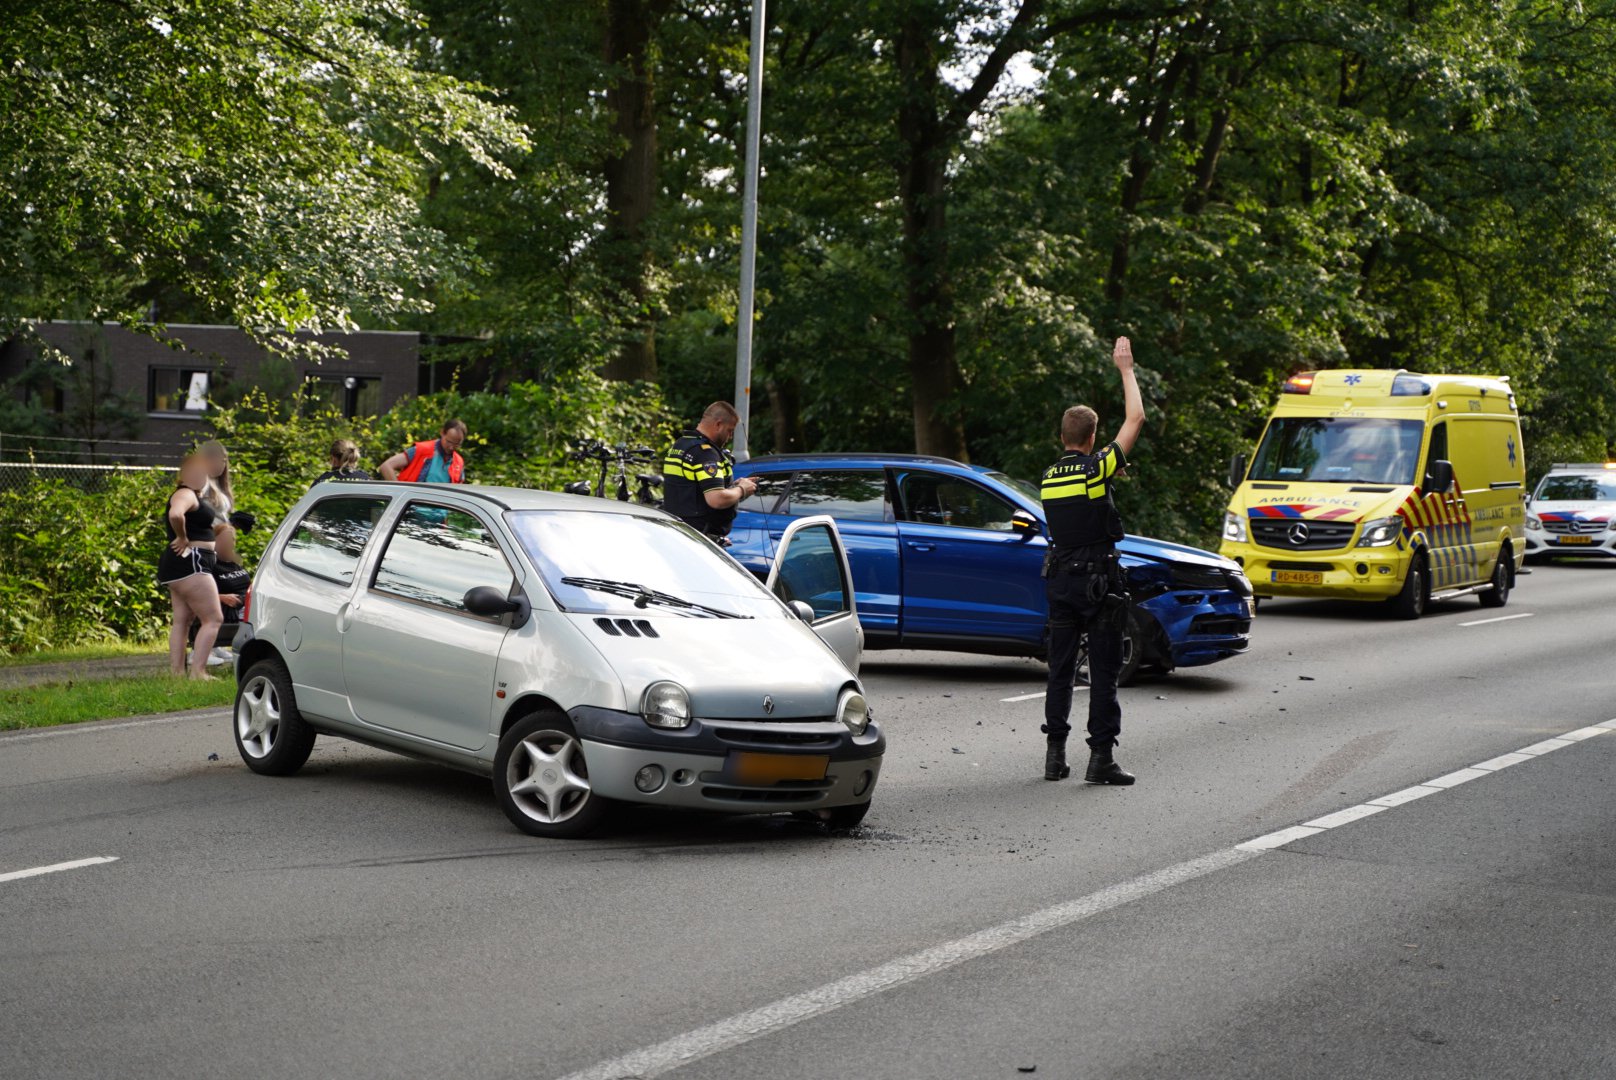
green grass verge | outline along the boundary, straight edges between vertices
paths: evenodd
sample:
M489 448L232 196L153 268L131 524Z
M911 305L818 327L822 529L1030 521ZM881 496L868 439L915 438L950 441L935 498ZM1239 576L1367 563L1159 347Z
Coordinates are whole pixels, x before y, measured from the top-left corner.
M65 648L8 654L0 652L0 668L14 667L48 663L96 660L134 656L149 656L166 655L167 642L131 642L113 641Z
M236 683L225 674L212 683L184 680L165 675L65 682L15 688L0 688L0 730L16 730L115 718L225 706L233 701Z

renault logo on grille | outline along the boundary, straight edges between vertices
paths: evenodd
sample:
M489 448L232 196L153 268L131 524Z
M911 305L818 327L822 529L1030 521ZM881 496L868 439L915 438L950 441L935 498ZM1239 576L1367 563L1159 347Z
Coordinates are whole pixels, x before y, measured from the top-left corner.
M1306 543L1310 534L1309 527L1304 523L1298 522L1290 527L1287 533L1287 537L1293 546L1300 546Z
M763 709L766 715L772 715L775 706L773 696L766 695L763 700Z

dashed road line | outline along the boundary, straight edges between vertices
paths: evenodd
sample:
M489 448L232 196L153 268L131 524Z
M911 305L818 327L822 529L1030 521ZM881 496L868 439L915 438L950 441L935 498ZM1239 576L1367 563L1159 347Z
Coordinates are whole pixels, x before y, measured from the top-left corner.
M1456 625L1462 627L1471 627L1533 617L1535 613L1520 613L1477 620L1462 622Z
M998 699L1003 703L1013 703L1045 698L1048 694L1046 689L1035 692ZM1089 690L1089 686L1085 684L1078 684L1073 686L1074 692L1085 692Z
M0 874L0 883L8 882L117 861L119 857L111 856L96 856L71 861Z
M1475 780L1589 738L1616 731L1615 719L1556 736L1373 800L1352 806L1032 913L773 1002L568 1074L561 1080L647 1080L861 1000L1117 908L1278 849L1286 845ZM1030 700L1042 693L1000 700Z

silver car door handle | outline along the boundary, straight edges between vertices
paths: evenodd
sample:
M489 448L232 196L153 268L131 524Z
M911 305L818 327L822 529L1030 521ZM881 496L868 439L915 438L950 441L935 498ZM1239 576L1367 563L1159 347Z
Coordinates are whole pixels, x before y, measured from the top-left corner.
M346 633L351 625L354 604L347 602L340 607L336 614L336 625L339 633Z

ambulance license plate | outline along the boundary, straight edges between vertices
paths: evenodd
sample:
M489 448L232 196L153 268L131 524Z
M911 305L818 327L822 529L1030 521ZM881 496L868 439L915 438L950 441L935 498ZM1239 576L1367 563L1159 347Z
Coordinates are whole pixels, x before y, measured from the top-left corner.
M729 779L740 784L761 785L787 781L804 781L823 780L827 772L829 757L824 755L773 754L750 752L735 752L730 755L726 770Z
M1323 583L1324 577L1322 572L1277 570L1271 572L1271 579L1273 583L1282 584L1318 585Z
M1560 545L1587 545L1592 543L1592 537L1581 535L1568 535L1557 538Z

